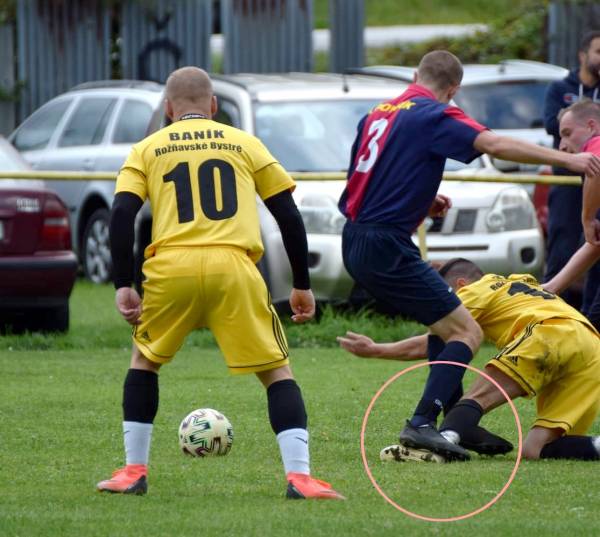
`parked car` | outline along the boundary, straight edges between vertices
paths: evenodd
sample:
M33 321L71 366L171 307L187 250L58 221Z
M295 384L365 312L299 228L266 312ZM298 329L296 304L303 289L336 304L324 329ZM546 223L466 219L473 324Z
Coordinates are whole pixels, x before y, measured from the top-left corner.
M84 171L118 171L129 152L131 146L145 136L150 119L161 98L162 86L153 82L117 80L85 83L51 100L33 113L10 135L9 140L30 164L37 170ZM78 256L85 275L94 282L103 283L111 280L111 262L108 244L108 218L114 192L113 181L47 181L48 186L58 192L69 209L71 226L73 234L73 247Z
M568 74L568 70L562 67L540 62L520 60L506 60L496 64L463 64L464 74L460 89L454 98L454 103L477 121L498 133L545 146L552 147L552 137L544 130L544 103L545 93L549 83L562 79ZM406 83L411 81L416 68L401 66L372 66L350 71L386 77ZM537 172L537 165L527 165L495 159L494 165L503 171Z
M18 332L24 330L67 331L69 324L69 297L76 277L77 259L71 248L71 238L67 208L57 195L46 187L42 181L0 179L0 329ZM4 172L29 170L29 166L6 140L0 136L0 170Z

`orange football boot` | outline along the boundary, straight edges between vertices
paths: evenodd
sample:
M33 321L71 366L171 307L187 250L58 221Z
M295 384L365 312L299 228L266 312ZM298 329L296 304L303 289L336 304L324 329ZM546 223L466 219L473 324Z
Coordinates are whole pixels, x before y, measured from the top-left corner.
M345 500L345 497L333 489L329 483L319 480L313 478L307 474L289 472L287 475L288 484L286 497L292 499L326 499Z
M97 490L115 493L132 494L141 495L147 493L147 466L142 464L131 464L115 471L110 479L102 481L97 484Z

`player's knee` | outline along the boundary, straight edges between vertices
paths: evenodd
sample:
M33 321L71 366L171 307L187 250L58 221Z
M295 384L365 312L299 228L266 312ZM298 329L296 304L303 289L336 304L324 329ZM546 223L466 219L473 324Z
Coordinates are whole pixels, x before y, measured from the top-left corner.
M134 345L133 347L130 365L130 368L151 371L158 373L161 366L159 363L153 362L144 356L138 348Z
M481 328L477 322L471 319L465 327L461 338L464 342L474 353L478 350L483 340L483 332Z

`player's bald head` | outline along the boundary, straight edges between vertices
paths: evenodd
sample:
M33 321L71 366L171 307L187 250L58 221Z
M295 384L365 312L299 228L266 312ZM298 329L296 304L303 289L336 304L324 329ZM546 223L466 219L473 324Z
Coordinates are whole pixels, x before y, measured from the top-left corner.
M462 80L463 74L463 69L460 60L453 54L444 50L436 50L428 53L421 59L417 71L418 82L436 90L445 91L453 87L459 86Z
M484 274L480 267L471 261L464 258L454 258L442 265L438 270L441 277L454 289L460 287L457 282L460 279L464 280L467 284L479 280Z
M213 95L212 84L209 75L203 70L197 67L191 66L187 66L178 69L172 72L168 78L166 84L166 98L173 103L188 103L194 105L205 105L210 102Z

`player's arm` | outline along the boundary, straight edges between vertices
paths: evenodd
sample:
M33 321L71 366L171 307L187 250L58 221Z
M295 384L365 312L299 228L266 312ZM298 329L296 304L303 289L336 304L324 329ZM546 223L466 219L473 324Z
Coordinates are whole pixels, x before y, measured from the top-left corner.
M549 164L554 166L567 168L577 173L596 176L600 176L600 158L590 153L581 153L573 154L560 151L504 136L498 135L491 131L487 130L479 133L474 141L474 148L479 151L501 159L524 163L537 164Z
M544 289L555 294L559 294L580 277L597 261L600 259L600 247L587 242L578 249L561 271L557 274L549 281L543 284Z
M315 303L310 286L310 280L308 262L308 246L304 222L289 190L285 190L264 200L266 206L276 221L280 229L284 246L291 266L293 282L293 287L290 299L290 303L293 313L292 319L296 322L303 322L313 318L315 311Z
M390 343L377 343L367 336L348 331L344 336L339 336L336 338L342 348L357 356L367 358L378 358L405 361L409 361L422 359L427 356L428 334L425 334Z
M116 300L117 308L126 321L132 324L137 324L141 313L141 299L135 290L131 288L134 271L134 261L133 250L135 235L135 220L137 213L144 203L139 196L130 192L120 192L115 195L111 211L109 225L109 237L112 259L114 287L117 291Z
M581 216L583 229L586 241L592 245L600 246L600 223L596 218L598 210L600 209L600 174L594 175L587 174L583 186L582 216Z

